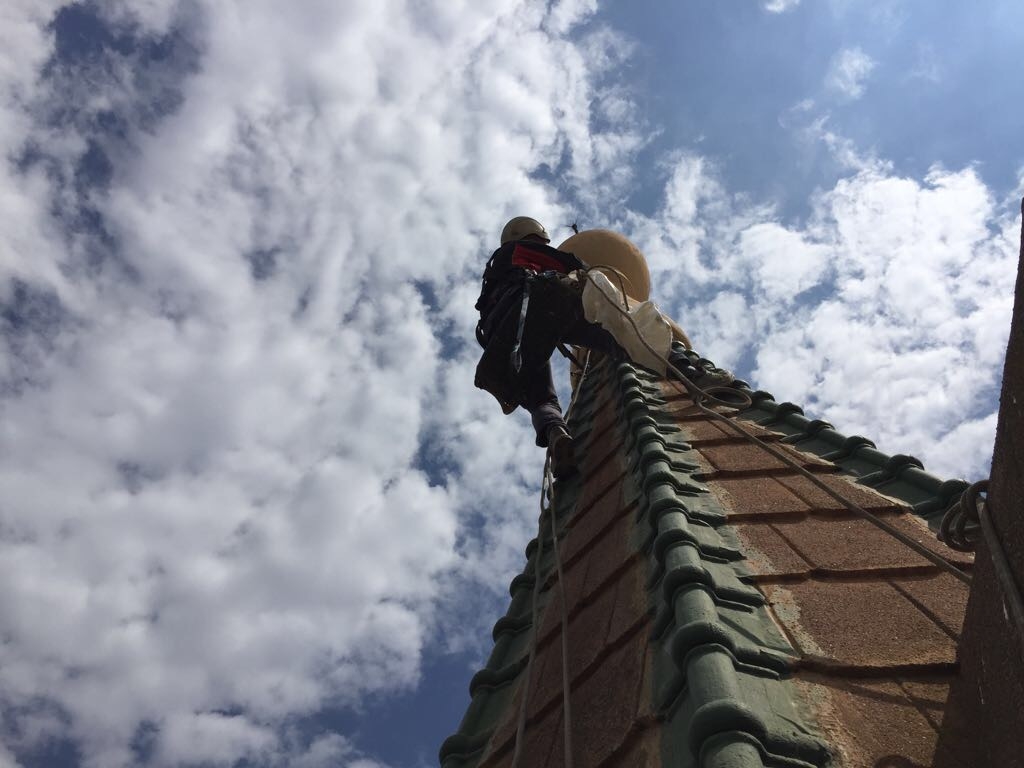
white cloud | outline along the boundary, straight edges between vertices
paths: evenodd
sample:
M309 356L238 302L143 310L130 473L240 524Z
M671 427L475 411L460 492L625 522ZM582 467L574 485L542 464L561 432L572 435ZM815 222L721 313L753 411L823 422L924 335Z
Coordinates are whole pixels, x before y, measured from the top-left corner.
M27 161L0 167L0 302L29 321L0 335L0 571L5 642L0 648L0 704L4 712L0 764L54 736L74 739L89 766L132 765L142 735L156 763L376 766L342 735L306 740L289 729L295 718L416 685L424 646L473 647L497 614L535 526L540 458L523 413L507 418L473 384L476 279L503 220L518 212L562 223L577 211L534 174L541 165L556 173L575 206L624 211L621 223L647 251L663 302L716 361L731 366L756 353L756 381L850 431L862 430L889 451L920 451L933 469L952 474L993 429L988 399L1005 341L1014 224L970 169L904 180L821 124L817 132L852 174L815 199L815 215L806 224L781 223L771 208L731 194L707 157L670 157L663 210L649 218L624 209L635 154L648 132L616 75L632 48L609 30L587 24L595 3L513 0L420 4L304 1L284 14L271 2L216 3L149 0L103 4L106 17L163 40L173 54L159 64L108 52L39 78L54 45L51 4L8 4L0 31L0 140ZM106 184L76 184L75 173L87 151L110 162ZM887 381L885 405L864 381ZM165 116L154 94L178 106Z
M105 4L106 21L164 41L170 56L157 62L104 50L40 79L41 68L54 49L53 8L27 2L4 10L0 133L7 148L32 150L25 165L1 169L0 301L32 321L3 335L0 542L5 642L0 650L0 703L10 715L0 736L14 755L54 736L75 740L89 766L129 765L140 728L149 734L156 763L375 765L344 740L309 744L288 734L286 724L326 705L355 705L368 693L408 689L418 681L420 654L428 641L462 648L492 621L533 526L541 456L522 417L507 419L473 383L472 307L478 274L503 220L516 212L567 222L565 205L532 174L541 163L560 168L566 184L593 186L612 196L628 182L626 159L645 139L612 75L630 47L598 26L573 43L565 35L592 12L595 3L500 0L464 4L301 3L283 15L274 3L151 2ZM109 180L91 187L74 182L86 151L109 162ZM179 105L163 117L154 94Z
M652 258L653 280L662 301L676 315L704 354L730 368L752 359L751 383L804 406L811 416L831 420L843 433L867 435L888 453L914 453L937 475L977 478L987 474L994 434L996 401L1012 303L1019 222L1015 199L998 203L971 167L954 172L937 167L921 180L896 176L887 162L871 162L812 199L814 215L801 226L782 226L770 208L751 209L746 201L729 196L711 167L698 158L682 157L666 189L664 206L655 218L630 221L632 235ZM683 261L672 265L666 253L681 253Z
M876 67L876 61L858 47L841 49L831 60L825 79L826 87L836 92L843 97L850 100L856 100L863 96L866 89L866 81Z
M800 0L764 0L763 7L766 11L773 13L784 13L794 9L800 4Z

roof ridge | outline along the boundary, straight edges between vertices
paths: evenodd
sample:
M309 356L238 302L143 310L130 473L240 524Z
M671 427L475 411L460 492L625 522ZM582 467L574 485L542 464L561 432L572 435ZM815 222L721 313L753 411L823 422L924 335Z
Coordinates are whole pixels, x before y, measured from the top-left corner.
M937 530L943 514L969 485L964 479L944 480L924 470L923 463L915 457L901 454L890 455L878 450L874 442L860 435L848 436L840 432L829 422L805 417L803 408L791 402L777 403L772 394L762 390L750 393L752 405L739 414L740 418L784 434L780 441L833 463L846 475L856 478L858 483L904 501L920 517L926 520L933 531Z

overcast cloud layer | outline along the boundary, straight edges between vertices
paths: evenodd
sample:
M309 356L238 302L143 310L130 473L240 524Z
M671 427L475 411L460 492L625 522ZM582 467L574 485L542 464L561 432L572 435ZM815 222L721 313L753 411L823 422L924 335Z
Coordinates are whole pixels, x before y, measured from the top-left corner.
M654 133L617 77L633 45L595 20L592 1L362 2L243 3L160 0L73 6L14 0L0 25L0 228L0 579L0 766L40 764L55 740L81 765L377 765L372 750L345 734L324 735L308 725L324 707L357 707L368 695L396 695L416 687L426 647L479 654L534 525L541 458L522 414L507 419L472 383L477 273L506 218L525 212L558 226L579 213L633 236L650 259L660 302L686 327L703 353L847 432L868 435L889 453L915 453L938 474L983 477L990 459L999 377L1010 312L1019 222L1015 199L997 199L972 168L935 168L924 178L904 178L833 130L827 109L808 101L789 115L801 140L826 148L845 170L834 186L812 195L806 220L782 223L769 201L752 200L727 186L712 158L681 150L660 158L661 204L656 211L628 210L636 157ZM853 99L870 87L873 60L855 49L841 49L821 80ZM794 11L796 0L771 0L764 12Z

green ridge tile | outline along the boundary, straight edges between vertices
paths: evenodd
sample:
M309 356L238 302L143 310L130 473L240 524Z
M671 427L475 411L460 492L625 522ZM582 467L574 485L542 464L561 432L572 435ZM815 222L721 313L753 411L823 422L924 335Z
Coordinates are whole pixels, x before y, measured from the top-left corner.
M671 603L677 591L695 583L704 584L718 599L754 606L763 604L764 598L758 590L740 581L735 570L730 566L701 557L700 550L688 542L683 541L672 544L665 552L661 566L665 574L660 580L664 601Z
M770 393L759 391L752 394L753 406L742 412L741 419L761 424L771 423L773 429L780 431L791 430L783 442L790 442L800 449L834 463L844 474L858 478L858 481L909 504L935 530L944 512L962 492L961 481L944 481L924 471L919 462L911 457L891 456L878 450L873 442L861 436L845 436L830 426L824 427L827 422L811 421L789 405L775 403ZM810 434L813 439L804 440L799 436ZM786 413L779 417L780 408Z
M495 643L485 668L477 672L470 682L470 702L456 733L448 737L439 748L439 760L442 768L476 768L495 730L504 722L528 659L530 646L537 628L533 625L535 572L538 553L542 588L537 596L537 614L540 618L553 593L550 584L554 566L550 519L546 515L538 527L538 537L531 540L525 548L526 562L522 573L513 578L509 590L512 601L506 615L496 623L492 633ZM564 536L565 526L577 504L579 496L579 482L557 481L554 490L553 506L560 537Z
M765 768L823 768L834 763L828 746L815 731L801 724L794 702L797 695L791 681L754 675L737 669L731 656L723 647L710 645L694 651L687 659L685 685L666 715L665 736L667 757L665 765L689 767L743 768L761 766ZM743 762L722 762L727 755Z
M683 511L674 510L665 512L659 516L653 540L653 551L658 561L662 562L667 549L679 543L686 542L696 546L702 554L710 554L726 560L742 560L743 556L734 542L727 541L715 527L698 520L690 520Z
M628 464L645 496L636 516L640 525L650 528L651 594L657 612L651 640L658 649L655 658L655 706L664 711L688 713L667 730L685 742L672 750L672 765L717 765L721 767L826 765L828 750L797 717L794 706L795 690L779 678L788 673L797 654L769 616L762 593L741 579L747 575L735 531L727 525L725 511L703 485L692 479L700 464L687 460L684 448L674 460L655 436L659 415L647 400L642 403L628 375L621 375L624 420L628 423L626 444L631 453ZM795 406L783 408L773 405L765 409L765 420L782 422L780 431L820 433L829 427L806 420ZM833 451L842 439L821 443ZM802 423L786 425L783 418L791 415ZM723 742L720 732L732 733L732 739Z

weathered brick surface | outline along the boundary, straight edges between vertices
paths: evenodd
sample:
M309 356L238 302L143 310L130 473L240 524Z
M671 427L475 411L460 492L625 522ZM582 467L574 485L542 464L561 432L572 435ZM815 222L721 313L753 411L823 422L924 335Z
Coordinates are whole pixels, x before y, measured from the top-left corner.
M630 735L628 743L621 753L612 760L609 765L627 766L631 768L663 768L661 749L661 737L660 728L649 725L634 733Z
M934 567L928 560L870 522L860 518L831 519L812 516L806 519L794 522L783 521L776 524L775 529L797 553L817 568L834 571L857 571L873 569L895 569L911 567L923 568ZM906 518L890 518L887 523L918 540L925 538L919 528Z
M906 696L936 731L940 728L944 710L949 694L950 680L946 678L930 679L900 679L898 683Z
M568 638L571 655L569 667L570 679L576 680L605 650L612 610L614 606L615 591L613 587L597 592L590 604L586 606L570 621Z
M573 736L576 749L575 757L579 766L597 766L623 745L635 722L643 679L647 638L646 633L638 632L626 643L613 653L573 691Z
M926 766L937 737L936 728L942 719L947 687L953 675L956 645L967 592L962 585L915 551L849 510L791 469L783 470L770 457L758 459L755 447L710 441L698 448L711 472L707 484L726 510L745 557L745 565L769 600L769 608L802 656L803 677L816 676L815 686L805 692L805 701L821 704L829 712L819 712L819 722L845 753L848 765ZM922 545L959 565L970 564L971 556L949 551L908 507L815 465L814 476ZM904 670L933 674L926 682L901 677ZM863 686L850 678L865 677L871 681Z
M595 766L617 751L628 753L636 736L633 732L651 721L649 662L646 655L647 633L637 628L620 644L591 642L589 649L586 642L574 633L575 624L570 627L570 660L575 758L577 765ZM531 676L525 747L530 751L526 755L545 762L531 763L528 758L524 765L562 766L563 752L561 713L563 708L561 643L556 639L538 650ZM493 756L484 762L485 766L508 765L513 747L519 701L518 696L508 716L493 738ZM592 655L594 649L605 658L593 658L584 666L576 657ZM551 730L557 721L558 733Z
M738 436L712 419L699 421L695 420L686 422L684 428L684 436L687 442L694 446L698 446L710 443L731 442Z
M621 435L618 428L610 428L593 439L588 447L581 449L577 449L577 458L580 474L586 488L596 480L600 483L625 471L621 445Z
M539 722L529 723L524 732L521 765L528 766L539 766L553 768L564 765L562 749L563 739L563 725L561 708L554 708L545 715ZM509 752L509 761L513 753Z
M562 695L562 656L559 636L555 635L542 644L538 649L531 673L530 695L527 710L529 719L535 720L539 713L553 705Z
M965 585L945 572L923 576L892 579L893 586L922 612L929 616L937 625L954 638L960 638L969 591Z
M722 475L733 474L748 474L769 470L782 472L788 469L786 464L757 445L748 443L740 443L725 445L710 445L697 450L706 459L714 470ZM796 460L802 466L812 468L826 468L833 469L832 465L810 454L801 453L784 446L776 446Z
M624 635L633 630L638 624L650 621L647 591L645 587L647 572L647 565L642 558L636 558L615 583L615 600L610 622L607 638L608 645L616 644Z
M720 478L709 484L710 488L721 501L729 516L747 518L754 516L793 515L809 512L810 508L808 504L796 495L778 479L766 475L746 478Z
M682 426L688 442L695 446L710 443L726 443L749 444L743 435L713 417L696 418L692 414L692 409L687 409L680 406L676 408L676 415ZM737 422L748 433L765 442L776 442L782 435L749 422Z
M632 507L627 509L623 496L623 478L620 478L607 487L603 494L595 499L587 506L580 506L580 510L574 516L564 534L565 539L562 550L564 562L570 562L592 546L595 540L612 526L629 522Z
M592 412L591 430L583 446L585 450L592 452L598 440L605 439L610 435L614 435L618 430L617 406L613 397L609 394L604 394L599 400Z
M517 686L515 694L511 702L505 711L503 719L491 738L481 763L481 767L498 766L505 766L510 765L512 741L515 735L523 690L522 684L523 676L521 675L515 684Z
M697 407L692 402L689 398L680 398L670 398L668 404L662 407L663 412L670 414L675 420L681 423L690 423L696 421L705 421L711 418Z
M563 568L564 589L570 611L575 610L584 603L587 574L590 563L586 558L575 561L571 566ZM546 642L551 634L558 631L561 614L562 589L557 582L557 577L553 570L547 593L547 602L544 607L540 621L541 626L540 635L541 642Z
M639 556L632 547L628 536L628 532L621 527L616 526L611 528L609 532L597 539L587 557L588 561L587 574L583 590L585 595L589 595L610 580L616 572L623 568L633 559Z
M833 744L841 753L842 765L860 768L923 768L930 766L936 735L931 722L921 712L901 685L896 680L848 679L829 678L816 675L801 675L797 683L807 701L813 702L818 712L818 720Z
M615 484L622 481L627 471L624 461L621 455L617 453L612 455L597 468L589 472L584 471L582 475L583 481L583 486L576 506L577 514L584 513Z
M734 526L742 545L741 549L745 556L745 563L753 574L759 576L785 575L792 576L806 576L810 571L811 567L771 525L762 523L738 524Z
M955 661L956 643L933 619L886 581L861 581L841 582L810 580L793 584L764 586L773 611L803 654L826 664L873 669L928 664L951 664Z
M857 484L844 476L823 474L818 476L825 484L854 503L871 512L899 512L907 510L906 506L871 489ZM844 505L831 497L804 477L796 475L778 477L779 481L814 509L820 511L848 511Z

